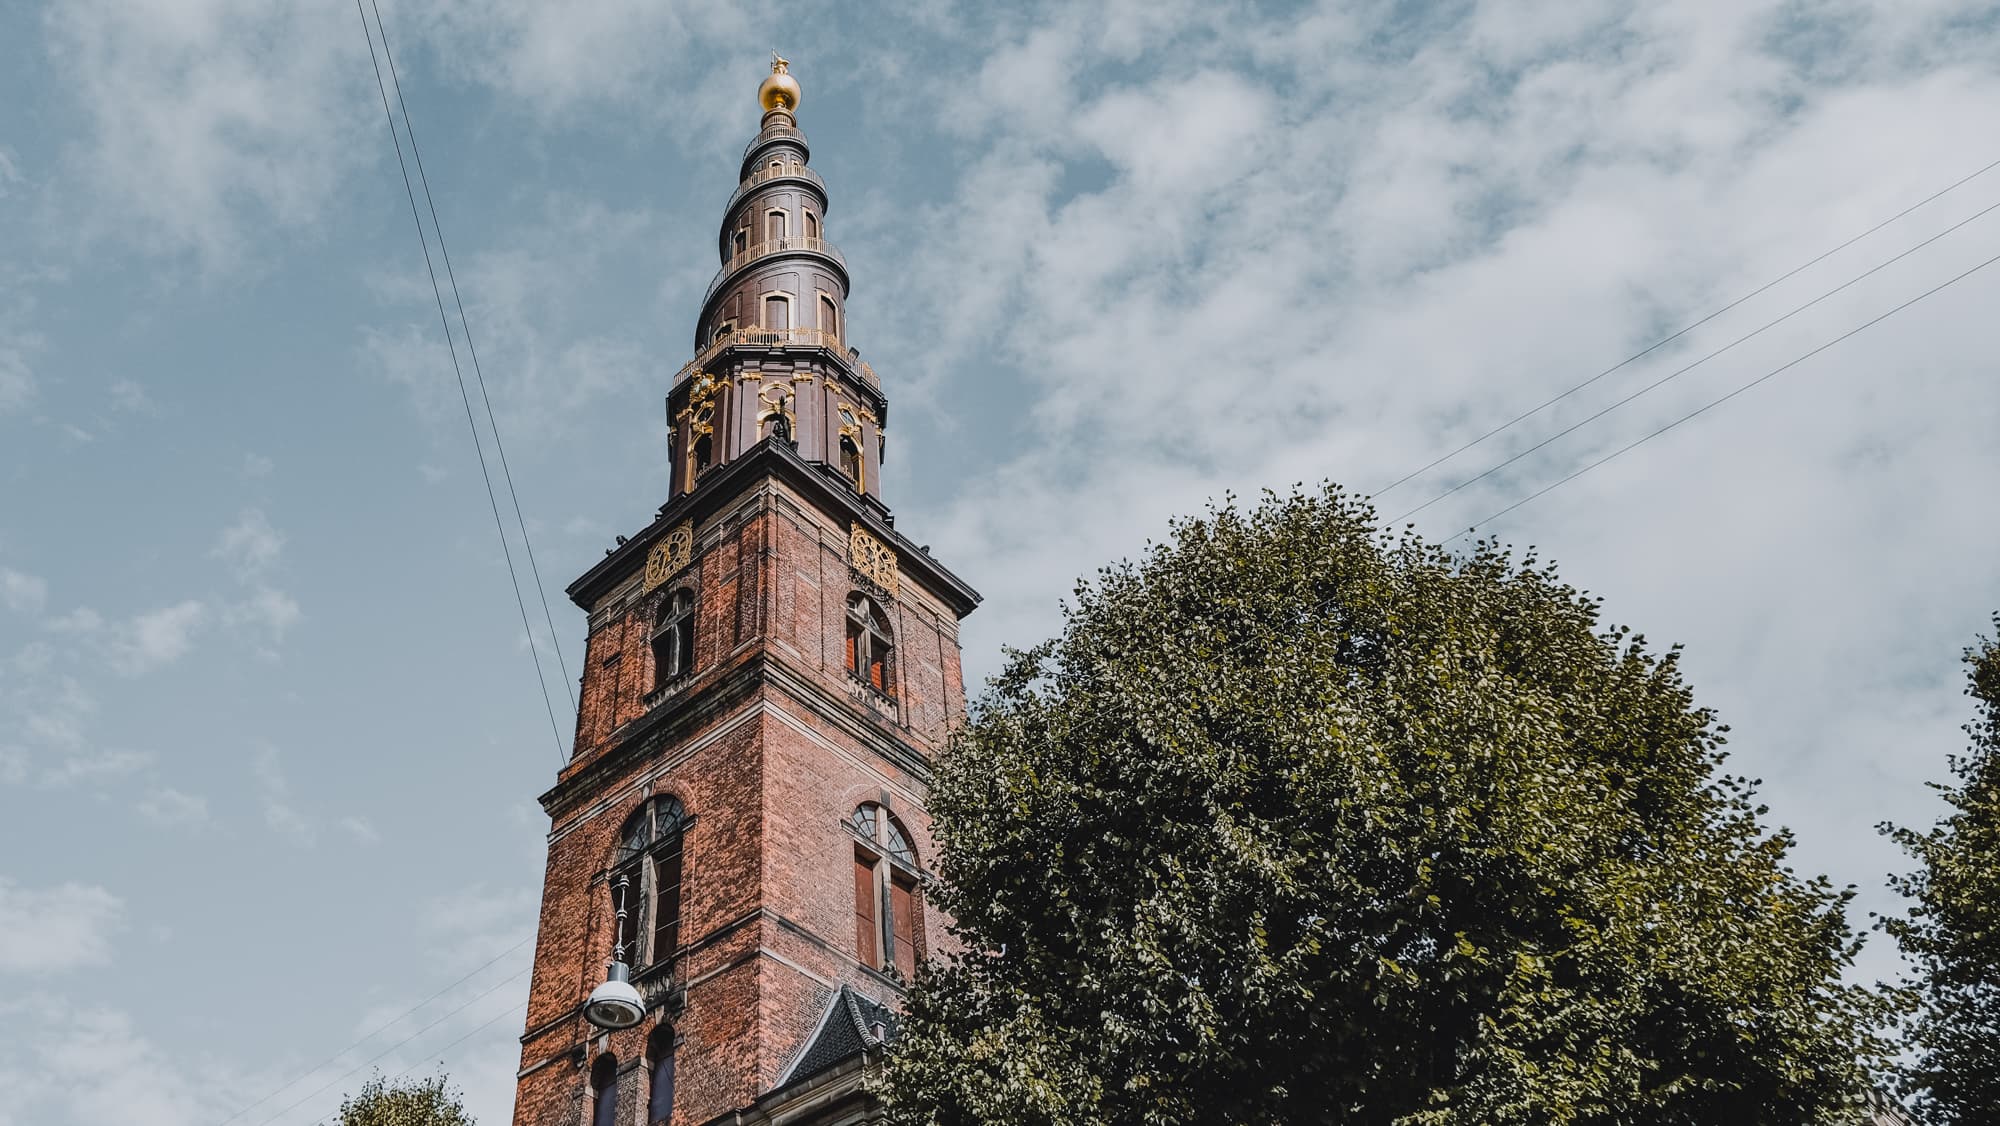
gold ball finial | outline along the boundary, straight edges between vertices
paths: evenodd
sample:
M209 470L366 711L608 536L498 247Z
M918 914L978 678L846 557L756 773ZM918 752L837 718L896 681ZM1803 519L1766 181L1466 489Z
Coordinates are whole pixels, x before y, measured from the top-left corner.
M789 61L774 52L772 58L772 72L759 87L758 94L759 103L766 112L778 109L795 112L801 97L800 84L788 72Z

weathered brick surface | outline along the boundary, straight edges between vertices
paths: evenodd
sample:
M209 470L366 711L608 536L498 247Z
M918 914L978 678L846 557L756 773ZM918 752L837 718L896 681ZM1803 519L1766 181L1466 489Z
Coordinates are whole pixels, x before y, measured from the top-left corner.
M593 605L574 755L547 799L552 827L515 1118L516 1126L556 1126L588 1113L587 1083L593 1061L605 1051L637 1069L654 1026L667 1019L677 1034L675 1124L697 1123L751 1104L780 1080L842 982L887 1003L897 1001L894 983L853 956L851 811L863 800L884 804L906 825L923 864L934 860L922 775L929 756L964 714L956 622L947 602L905 576L898 598L871 591L888 609L896 640L892 701L881 701L844 671L845 602L859 582L848 564L848 527L768 477L702 521L692 564L656 591L640 591L642 563ZM606 1035L583 1022L579 1005L601 978L614 942L611 895L605 878L623 820L651 795L676 795L695 820L685 840L681 952L672 971L685 999L660 1005L641 1027ZM694 591L698 605L695 675L656 692L649 636L661 601L681 587ZM933 953L945 943L944 920L926 907L918 945ZM635 1076L629 1122L643 1117L643 1068Z

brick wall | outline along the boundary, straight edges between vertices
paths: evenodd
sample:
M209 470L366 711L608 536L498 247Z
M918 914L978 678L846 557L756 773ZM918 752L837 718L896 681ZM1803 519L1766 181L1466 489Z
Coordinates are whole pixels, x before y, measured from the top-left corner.
M553 824L515 1115L516 1126L554 1126L587 1113L591 1063L606 1050L630 1067L642 1059L649 1033L673 1005L661 1006L638 1028L606 1035L583 1022L578 1006L601 978L614 941L607 874L621 825L651 794L672 793L695 820L685 839L680 955L673 976L686 990L672 1023L677 1036L675 1124L698 1123L749 1104L783 1077L840 983L894 1004L896 986L853 956L852 809L863 800L884 804L907 826L923 863L933 858L922 776L929 756L965 714L955 618L945 601L905 575L895 598L875 589L895 632L894 702L875 699L844 670L845 601L858 584L847 561L848 527L769 477L701 523L692 564L655 591L641 590L643 563L593 605L574 757L544 800ZM698 597L695 674L656 692L649 636L662 599L684 586ZM926 906L919 944L935 949L944 941L944 920ZM631 1106L621 1105L621 1123L643 1118L645 1075L638 1069Z

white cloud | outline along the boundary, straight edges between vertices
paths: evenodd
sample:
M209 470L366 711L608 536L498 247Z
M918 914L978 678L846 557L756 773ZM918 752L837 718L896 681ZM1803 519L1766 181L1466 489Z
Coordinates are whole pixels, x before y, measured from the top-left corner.
M378 843L381 839L381 834L367 818L351 815L341 818L338 822L339 827L357 844L366 846Z
M103 782L129 776L149 768L157 759L151 752L124 750L73 751L41 775L43 785L58 787Z
M209 819L209 808L205 797L167 787L153 791L138 803L137 808L141 814L156 825L173 828L193 828L206 824Z
M285 634L304 617L297 602L285 592L269 588L259 588L248 599L228 605L223 615L230 626L252 629L268 643L274 645L282 641Z
M253 452L245 454L242 471L245 477L255 479L269 476L275 468L275 463L268 457Z
M91 607L79 607L67 614L49 620L45 623L48 629L61 634L84 635L94 635L104 627L105 622L101 614Z
M290 786L280 764L280 755L274 747L262 747L252 755L252 772L257 781L261 807L266 826L299 845L308 846L314 843L317 833L310 820L292 804Z
M130 413L146 413L154 410L155 406L142 385L136 381L128 378L121 378L111 384L109 390L112 405L115 409Z
M37 386L35 378L22 351L18 348L7 346L4 340L0 340L0 415L23 408L33 399Z
M210 267L243 257L263 230L310 228L351 164L378 156L370 103L362 96L365 67L355 66L361 47L355 14L328 5L272 5L249 0L193 0L172 4L135 5L106 0L83 0L52 6L45 23L53 75L83 113L85 126L68 150L68 165L81 186L77 226L85 236L118 235L157 252L194 255Z
M0 972L23 973L57 972L105 962L110 954L110 935L121 925L124 911L121 899L101 887L69 883L42 890L22 888L12 878L0 877Z
M247 580L263 573L278 561L284 545L284 536L274 528L261 510L252 508L242 512L235 523L224 529L210 555L222 560L242 579Z
M47 589L46 581L36 576L6 568L0 566L0 600L9 610L25 614L39 613L46 601Z
M40 992L0 1001L0 1088L8 1092L7 1106L0 1108L0 1126L52 1123L90 1124L116 1122L126 1126L193 1126L222 1121L246 1098L242 1091L273 1081L273 1077L223 1073L212 1064L199 1069L182 1067L162 1046L142 1035L130 1013L104 1005L101 995L66 997Z
M185 600L176 604L138 615L119 631L110 643L113 667L124 675L135 676L178 660L192 649L194 635L206 621L207 608L197 600Z

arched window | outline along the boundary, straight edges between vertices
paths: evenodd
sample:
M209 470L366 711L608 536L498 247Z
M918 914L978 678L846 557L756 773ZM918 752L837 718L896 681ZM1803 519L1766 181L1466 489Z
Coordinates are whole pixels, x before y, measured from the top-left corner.
M847 477L857 490L865 491L864 467L861 452L853 436L842 433L839 446L840 466L842 474Z
M819 225L817 216L811 210L805 210L804 215L804 234L810 238L819 238Z
M837 307L832 297L823 293L818 297L818 326L821 331L837 337L839 332Z
M734 323L726 321L717 325L712 336L712 341L719 341L729 336L734 330Z
M920 907L917 858L903 827L893 815L875 803L862 803L850 816L849 827L858 839L855 850L855 892L856 958L872 968L893 969L907 980L914 975L917 963Z
M656 690L691 672L694 664L694 634L695 600L692 590L676 589L661 605L651 640L654 663L654 686Z
M736 230L732 237L732 248L731 255L732 259L740 257L746 252L749 244L749 230L747 226Z
M879 606L865 595L856 592L848 599L845 651L845 664L848 672L885 696L893 696L890 663L894 644L886 617Z
M617 1119L617 1059L607 1051L599 1056L591 1068L592 1126L615 1126Z
M782 331L790 328L790 301L788 297L774 294L764 297L764 318L763 329L775 331Z
M766 231L765 236L767 241L777 241L786 237L788 233L788 217L786 211L773 209L766 213Z
M663 1126L671 1122L675 1072L674 1045L674 1031L670 1026L662 1025L654 1030L648 1040L647 1051L649 1083L647 1119L649 1126Z
M670 795L660 795L643 804L622 826L614 869L610 880L614 893L628 895L626 924L618 936L630 964L638 968L668 962L679 947L683 869L683 836L690 822L680 801Z

